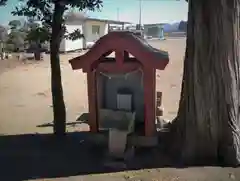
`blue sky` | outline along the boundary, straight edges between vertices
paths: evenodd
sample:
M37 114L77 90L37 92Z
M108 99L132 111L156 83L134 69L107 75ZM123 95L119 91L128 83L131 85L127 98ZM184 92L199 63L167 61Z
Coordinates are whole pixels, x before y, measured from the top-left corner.
M142 23L172 23L178 21L187 19L187 9L188 9L186 1L184 0L177 1L173 0L142 0ZM103 7L100 12L87 12L90 17L100 18L116 20L118 16L120 21L126 21L134 23L138 23L139 19L139 0L103 0ZM0 7L0 12L1 16L0 20L0 24L7 24L9 20L15 19L19 19L19 17L12 17L11 12L15 7L18 3L18 0L8 0L8 4L4 7Z

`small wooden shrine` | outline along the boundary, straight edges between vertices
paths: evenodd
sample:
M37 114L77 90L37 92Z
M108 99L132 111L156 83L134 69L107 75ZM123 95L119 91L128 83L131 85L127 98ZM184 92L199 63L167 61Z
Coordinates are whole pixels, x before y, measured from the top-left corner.
M143 122L144 128L144 136L151 137L155 135L156 131L155 121L156 117L156 69L164 70L169 61L168 53L151 47L144 39L128 31L121 31L119 32L111 32L100 38L88 52L69 61L74 70L82 69L87 75L89 110L89 117L88 119L91 132L97 133L105 125L100 121L105 118L111 120L105 124L110 124L115 121L123 120L131 122L126 129L130 127L134 130L135 122ZM125 117L120 115L125 112Z

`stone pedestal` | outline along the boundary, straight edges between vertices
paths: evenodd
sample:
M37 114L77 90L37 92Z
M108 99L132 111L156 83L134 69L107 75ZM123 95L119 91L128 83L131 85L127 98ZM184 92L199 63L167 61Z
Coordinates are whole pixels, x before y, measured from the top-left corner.
M126 131L122 131L115 129L110 129L109 132L109 144L108 142L109 152L110 156L117 158L124 158L126 148L127 144L127 138L128 132Z

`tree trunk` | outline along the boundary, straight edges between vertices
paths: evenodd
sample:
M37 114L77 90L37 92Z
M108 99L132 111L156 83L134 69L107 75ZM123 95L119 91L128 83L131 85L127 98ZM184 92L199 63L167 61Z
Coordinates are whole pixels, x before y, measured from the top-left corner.
M40 61L41 59L41 52L39 50L35 50L34 55L34 57L36 61Z
M4 54L4 43L0 41L0 59L3 60L5 59Z
M36 47L34 53L34 57L36 61L40 61L41 59L41 44L40 43L36 43Z
M175 134L177 139L174 143L179 143L182 158L185 164L204 164L215 163L220 161L225 164L236 165L240 163L240 114L239 110L240 100L240 82L239 49L239 18L240 0L189 0L188 26L187 37L187 45L184 64L184 73L183 77L181 99L180 99L178 115L172 125L172 130Z
M50 44L50 48L51 52L50 51L51 67L51 77L52 99L53 103L54 123L54 134L58 136L62 136L65 134L66 128L66 113L64 100L62 87L61 74L60 62L59 55L59 49L61 40L62 30L62 26L63 20L62 20L65 7L57 3L56 2L53 16L52 29L52 33L51 37L52 37Z

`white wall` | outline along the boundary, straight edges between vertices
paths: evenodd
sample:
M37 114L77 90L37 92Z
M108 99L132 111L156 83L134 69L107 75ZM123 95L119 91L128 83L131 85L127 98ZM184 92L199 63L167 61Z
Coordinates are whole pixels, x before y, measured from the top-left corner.
M65 39L63 39L60 44L59 52L60 51L61 52L65 52Z
M109 24L107 24L106 23L105 28L104 34L107 34L109 30Z
M60 51L64 52L78 50L78 49L82 49L83 47L83 39L73 40L63 39L60 45ZM70 24L66 25L66 29L68 33L71 33L78 29L83 33L84 33L83 30L83 26L81 22L77 22L80 24L78 25L74 24L76 25L71 24L70 26Z
M107 33L106 30L106 26L107 26L109 25L105 22L98 21L88 20L87 20L84 25L84 33L86 41L87 42L94 42L96 41L101 37ZM100 34L98 35L93 34L92 31L92 26L95 25L100 26Z
M84 21L86 22L81 21L67 22L69 23L65 26L69 34L70 33L77 29L80 29L81 32L83 32L85 39L79 39L74 41L66 39L63 39L60 45L60 51L63 52L81 49L86 47L87 42L94 42L98 40L101 37L108 33L108 23L100 21L88 20ZM95 25L100 26L100 33L97 35L92 33L92 26Z

